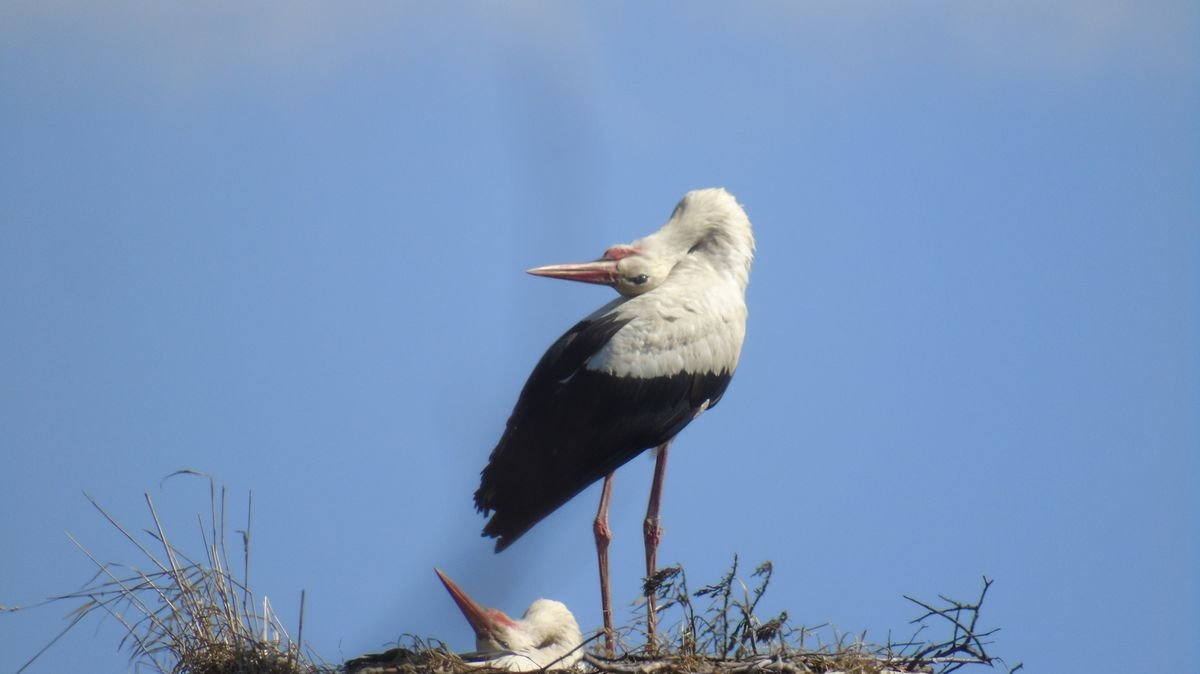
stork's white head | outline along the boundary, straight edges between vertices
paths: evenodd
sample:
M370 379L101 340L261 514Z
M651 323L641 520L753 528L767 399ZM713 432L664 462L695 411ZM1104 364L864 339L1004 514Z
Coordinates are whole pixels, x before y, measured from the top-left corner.
M555 669L570 668L582 659L582 633L575 618L562 602L542 598L533 602L520 619L514 620L498 609L486 609L476 602L440 570L434 569L476 633L476 649L487 658L474 664L520 672L541 670L551 666Z
M689 191L678 204L667 222L659 231L629 244L615 245L607 249L601 258L592 262L554 265L529 269L530 274L612 286L622 296L633 297L652 291L674 275L695 271L714 273L728 278L745 290L755 246L750 221L734 197L721 187Z

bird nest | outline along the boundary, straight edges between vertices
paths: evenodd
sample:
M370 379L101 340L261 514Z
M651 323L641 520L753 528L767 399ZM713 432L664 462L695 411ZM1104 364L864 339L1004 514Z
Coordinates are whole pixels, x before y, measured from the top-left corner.
M145 497L154 527L143 530L149 540L136 536L90 498L93 507L146 558L141 565L104 563L72 538L98 569L81 590L52 597L41 604L79 602L64 630L31 658L25 669L69 630L93 613L110 616L125 629L120 646L128 651L135 670L166 674L486 674L491 670L463 661L438 641L403 637L394 649L333 665L324 661L303 642L304 594L294 639L264 596L257 599L248 586L251 532L249 503L239 558L231 556L226 540L226 492L210 479L209 521L201 520L202 555L188 555L169 540L148 493ZM829 626L795 627L786 612L764 618L755 613L774 571L768 561L749 574L750 586L738 579L739 564L736 556L729 571L715 583L691 591L682 566L667 567L646 581L645 591L658 597L658 638L649 640L644 620L616 631L616 656L607 656L598 645L599 633L582 643L583 660L576 668L608 674L744 674L770 671L779 674L860 674L911 673L947 674L965 666L1004 664L987 651L994 631L979 628L980 609L992 582L985 577L978 598L968 603L940 597L937 603L905 597L921 610L910 639L872 646L863 635L845 635ZM0 615L34 607L0 607Z
M768 586L774 567L766 561L751 573L752 589L738 578L739 560L735 557L730 569L718 582L690 592L682 566L666 567L646 582L645 591L655 593L659 601L658 623L673 625L651 643L642 622L618 630L618 656L606 656L598 645L602 634L595 635L580 647L587 649L577 670L616 674L946 674L970 665L1003 666L1004 662L987 652L996 629L982 630L979 621L981 608L993 581L984 577L978 598L966 603L940 595L936 603L905 597L922 611L913 621L913 635L902 642L871 644L863 634L845 635L828 625L793 627L786 612L764 619L754 613ZM346 674L463 674L495 671L465 662L438 643L405 635L402 646L347 661L343 666ZM1010 674L1022 668L1020 664L1004 669Z
M0 614L18 612L52 603L80 602L70 615L69 624L18 671L23 671L67 632L94 613L114 619L125 629L120 647L129 652L133 670L167 674L324 674L338 671L303 646L304 592L301 596L301 613L294 640L266 596L257 599L248 586L251 532L251 501L247 505L245 528L239 530L242 546L235 556L226 540L226 490L209 477L210 497L208 518L201 517L199 529L203 552L199 555L190 554L169 539L149 492L144 495L153 525L137 535L119 522L89 495L90 504L142 555L142 562L132 564L103 562L68 534L72 541L96 566L96 574L79 590L53 597L35 606L0 607ZM173 475L202 475L193 471L179 471Z

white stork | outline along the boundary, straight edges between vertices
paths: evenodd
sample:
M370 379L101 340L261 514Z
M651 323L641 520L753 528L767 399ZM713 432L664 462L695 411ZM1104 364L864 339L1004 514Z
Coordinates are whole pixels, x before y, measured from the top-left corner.
M721 188L687 192L661 230L632 243L612 246L595 262L546 266L529 270L530 274L611 286L621 295L571 328L548 349L526 382L502 436L492 452L474 497L477 510L490 517L482 534L497 538L496 551L504 550L538 522L598 479L605 478L594 528L600 573L603 616L608 650L612 653L612 626L607 549L612 536L606 520L614 470L645 450L658 447L652 488L644 527L647 577L655 573L661 492L670 441L689 423L720 400L736 368L743 343L747 311L744 300L755 246L750 221L733 196ZM648 597L649 631L653 647L655 612L654 597Z
M491 669L501 669L517 672L541 671L548 668L559 669L571 668L583 658L583 636L573 615L562 602L546 599L539 599L532 603L520 619L514 620L498 609L484 609L440 570L434 569L476 633L476 652L459 654L470 665Z

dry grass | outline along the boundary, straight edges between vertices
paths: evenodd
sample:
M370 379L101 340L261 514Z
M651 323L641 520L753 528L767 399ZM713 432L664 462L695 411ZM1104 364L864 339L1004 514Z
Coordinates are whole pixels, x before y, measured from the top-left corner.
M95 509L140 553L141 561L133 565L102 562L72 536L71 540L97 566L97 573L78 591L54 597L44 602L83 601L72 613L69 625L17 672L23 671L67 632L91 614L100 613L118 621L126 631L120 647L129 650L132 666L138 671L166 674L314 674L336 671L302 648L303 592L296 636L293 640L265 596L259 601L249 589L252 502L248 500L245 527L234 532L242 539L238 557L234 558L227 542L226 493L212 479L194 471L180 471L174 474L207 477L210 485L209 517L197 516L203 555L190 556L170 542L149 493L144 494L153 527L136 535L111 516L98 502L88 496ZM240 579L236 574L233 559L239 561ZM4 612L15 612L27 607L4 608Z
M940 606L907 597L924 612L913 621L913 635L904 642L870 643L864 634L844 634L827 625L812 627L793 627L786 612L761 619L755 612L769 585L774 568L768 562L758 566L750 576L751 586L739 579L737 558L719 581L691 592L682 567L667 567L646 582L646 592L655 592L659 605L657 625L666 626L654 644L648 642L645 619L618 630L618 658L604 658L597 645L584 656L590 670L608 674L894 674L907 673L948 674L966 666L994 667L1005 663L987 652L994 630L984 631L979 628L979 610L993 581L985 578L979 597L970 603L939 597ZM462 674L474 670L438 644L431 645L410 637L403 647L346 662L347 674ZM1022 667L1004 667L1011 674ZM598 633L588 641L597 643Z
M165 674L324 674L343 671L349 674L458 674L487 672L464 662L437 641L406 636L391 651L354 658L338 668L325 664L303 645L304 593L293 639L265 596L257 600L249 587L252 501L247 503L245 528L234 531L242 544L232 551L227 542L226 491L208 477L190 470L174 474L206 477L210 486L209 515L197 515L203 555L189 556L169 540L150 495L144 495L153 526L137 537L89 497L95 509L140 553L140 565L102 563L86 547L71 539L96 566L96 574L82 589L42 602L80 601L65 629L19 670L18 674L83 619L98 612L118 621L126 631L120 646L128 651L135 671ZM986 650L995 631L979 627L980 609L993 581L985 578L978 599L963 603L940 595L938 604L905 597L921 609L909 639L872 645L863 634L843 634L829 626L795 627L786 612L762 618L756 612L774 574L769 561L752 570L748 584L740 579L737 557L719 581L691 591L682 566L667 567L646 581L645 591L658 597L657 640L648 640L645 618L617 631L620 657L604 658L595 644L598 633L582 646L595 649L585 654L586 668L609 674L749 674L759 672L782 674L873 674L910 673L949 674L962 667L1005 665ZM23 607L0 607L0 613L20 611ZM1022 666L1005 667L1010 674Z
M764 618L755 613L775 571L769 561L755 568L746 584L738 577L739 563L736 555L729 570L716 582L691 592L682 566L666 567L645 582L645 593L655 592L660 609L657 624L670 626L653 644L647 639L644 620L622 631L621 644L636 644L614 660L590 652L585 659L595 669L613 674L680 674L685 673L746 674L753 672L777 672L783 674L820 674L836 672L855 674L912 673L947 674L974 664L991 667L1005 663L988 652L995 629L984 631L979 626L980 609L992 582L985 577L978 598L969 603L939 596L939 606L905 596L924 612L912 621L914 633L901 643L889 638L883 645L869 642L865 633L845 634L828 625L793 626L786 611ZM1004 667L1011 674L1023 666Z

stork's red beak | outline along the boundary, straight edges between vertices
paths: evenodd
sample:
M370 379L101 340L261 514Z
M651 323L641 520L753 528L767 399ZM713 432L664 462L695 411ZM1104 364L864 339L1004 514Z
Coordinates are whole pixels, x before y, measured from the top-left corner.
M486 609L477 603L446 575L439 569L435 568L435 572L475 631L477 638L489 638L495 635L502 625L511 628L516 627L516 623L501 611L494 609Z
M528 270L527 273L539 276L612 286L617 280L617 259L602 258L593 262L560 264L538 267Z

